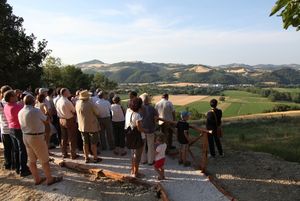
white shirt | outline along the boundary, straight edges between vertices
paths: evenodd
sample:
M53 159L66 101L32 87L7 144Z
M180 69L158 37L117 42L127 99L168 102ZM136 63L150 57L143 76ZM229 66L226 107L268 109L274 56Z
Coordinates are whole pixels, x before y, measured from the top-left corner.
M120 122L125 121L125 118L124 113L122 109L121 105L117 104L112 104L111 107L112 117L112 121L115 122Z
M10 132L10 130L8 126L8 122L4 113L4 107L6 103L4 100L0 100L0 122L1 130L1 134L9 134Z
M165 152L167 147L166 143L164 143L159 145L158 145L156 149L156 152L158 152L155 156L155 161L157 161L161 159L165 158Z
M96 105L100 113L100 118L106 118L111 116L111 106L110 102L104 99L100 99L96 101Z
M45 132L45 128L44 121L48 120L47 119L47 117L38 109L32 106L27 105L23 107L18 114L18 117L20 124L22 132L26 134L27 133L43 133Z
M161 99L157 104L156 102L155 108L158 112L160 118L162 118L166 120L172 121L174 120L173 117L173 112L175 111L173 106L172 102L169 101L163 98L164 99ZM159 125L163 124L163 121L159 121Z
M56 107L57 102L61 97L62 96L58 95L57 96L53 98L53 102L55 107Z
M92 96L91 99L93 103L95 103L99 100L101 99L97 96Z
M125 119L125 128L126 130L129 126L133 129L135 127L137 127L137 123L138 121L142 121L142 118L140 114L136 112L133 112L129 107L126 112Z
M73 117L74 117L75 111L76 113L75 108L71 101L69 100L65 97L60 97L62 98L59 98L56 104L56 108L58 117L65 119L69 119Z

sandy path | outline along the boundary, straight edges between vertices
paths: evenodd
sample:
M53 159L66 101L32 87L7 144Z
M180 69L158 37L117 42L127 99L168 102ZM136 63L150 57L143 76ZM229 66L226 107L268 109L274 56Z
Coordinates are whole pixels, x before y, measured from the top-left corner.
M166 161L165 172L167 180L161 182L161 183L167 192L170 200L177 201L181 201L185 200L192 201L206 200L213 201L223 201L228 200L223 194L218 191L215 187L200 171L195 171L192 167L188 167L179 166L176 159L174 159L167 157ZM103 160L100 164L92 165L104 169L126 174L129 174L130 170L130 156L129 152L125 157L116 156L110 151L103 151L101 155ZM140 172L146 175L146 177L142 179L149 182L157 183L157 175L152 166L147 165L140 165ZM80 163L84 163L83 158L72 162ZM69 158L67 161L71 161Z
M65 179L61 182L48 187L45 183L36 187L33 183L32 176L21 178L12 171L9 171L0 169L0 200L2 201L37 200L49 200L62 201L81 200L120 201L155 201L159 200L156 196L155 190L146 188L146 187L134 185L127 182L120 182L105 178L101 178L96 180L89 175L76 172L51 164L52 172L56 175L63 175ZM0 149L0 165L3 166L3 153Z
M170 95L169 100L175 105L186 105L190 103L202 100L208 97L209 96L205 96L195 95L196 96L190 95ZM154 96L152 99L152 103L156 103L161 100L161 96Z

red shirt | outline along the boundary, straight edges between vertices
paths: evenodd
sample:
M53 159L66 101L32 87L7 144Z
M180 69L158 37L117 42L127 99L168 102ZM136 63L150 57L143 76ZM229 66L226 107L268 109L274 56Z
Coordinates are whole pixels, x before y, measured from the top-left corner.
M18 115L19 111L23 108L23 104L11 103L7 103L4 107L4 113L8 122L9 129L10 128L17 129L21 129L20 124L18 119Z

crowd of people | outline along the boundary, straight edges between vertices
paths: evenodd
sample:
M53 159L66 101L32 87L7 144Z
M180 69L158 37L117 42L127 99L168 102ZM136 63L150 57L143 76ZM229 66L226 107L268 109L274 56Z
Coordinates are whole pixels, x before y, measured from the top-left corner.
M98 163L102 161L101 154L102 150L111 150L113 154L123 156L127 155L127 146L129 139L125 136L136 134L141 138L141 146L131 146L131 170L130 174L134 177L142 177L139 168L140 163L144 164L153 165L158 174L158 180L165 179L164 171L165 155L176 149L173 143L173 137L177 136L179 155L178 163L187 167L192 165L187 156L189 144L193 139L189 133L190 126L188 121L191 114L186 111L181 112L181 117L180 121L175 121L175 109L167 94L163 94L161 100L153 106L150 95L146 93L139 95L133 91L129 93L128 105L122 104L121 97L112 92L108 93L99 89L94 91L88 90L78 90L73 96L67 88L48 89L44 88L39 88L32 92L28 90L22 91L17 89L13 90L10 86L6 85L0 88L0 114L1 136L4 147L5 169L12 170L24 177L32 174L36 185L45 182L49 185L59 182L64 178L52 176L49 163L51 154L51 149L57 146L61 148L62 158L79 159L78 151L83 150L85 163ZM223 156L222 146L217 131L221 124L222 112L217 106L218 101L214 99L209 102L212 108L207 114L206 129L197 129L200 131L209 133L208 138L211 157L216 157L214 143L216 143L219 154ZM37 169L37 159L41 165L46 177L40 177Z

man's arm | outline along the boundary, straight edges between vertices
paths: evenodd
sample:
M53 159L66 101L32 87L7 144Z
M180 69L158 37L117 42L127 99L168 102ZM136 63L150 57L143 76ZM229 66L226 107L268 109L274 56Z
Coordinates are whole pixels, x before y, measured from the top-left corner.
M176 121L172 121L161 118L158 118L158 120L163 121L166 123L167 123L175 125L178 123Z

